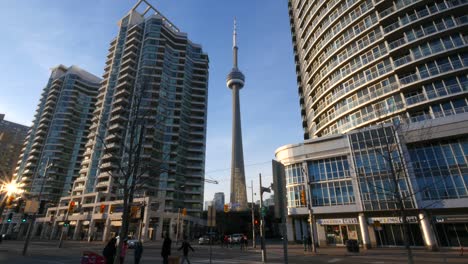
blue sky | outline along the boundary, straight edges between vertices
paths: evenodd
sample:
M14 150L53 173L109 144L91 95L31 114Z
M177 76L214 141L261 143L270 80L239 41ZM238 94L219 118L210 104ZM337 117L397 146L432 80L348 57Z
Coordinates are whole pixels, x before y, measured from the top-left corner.
M254 179L254 191L258 193L258 173L264 175L263 184L268 185L271 181L271 162L275 149L283 145L302 141L302 131L287 5L286 0L241 0L231 1L209 0L148 0L194 42L201 44L210 57L207 145L206 160L206 178L218 180L219 185L205 184L205 200L211 200L217 191L224 192L229 200L231 139L231 94L225 83L225 78L232 65L232 18L237 17L238 25L239 66L246 77L246 83L240 94L245 164L247 186ZM135 0L86 0L74 1L52 0L29 0L7 1L0 1L2 33L0 44L0 113L5 113L7 120L30 126L42 90L50 74L49 68L59 64L79 66L98 76L102 76L108 46L118 29L117 23L137 1Z

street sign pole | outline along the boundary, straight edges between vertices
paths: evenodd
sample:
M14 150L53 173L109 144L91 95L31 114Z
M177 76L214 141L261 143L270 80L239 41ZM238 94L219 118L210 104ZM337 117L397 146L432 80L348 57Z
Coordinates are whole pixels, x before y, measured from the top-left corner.
M259 174L260 192L260 231L261 247L262 259L262 263L264 263L267 261L266 256L266 251L264 233L264 223L263 204L263 191L261 174Z

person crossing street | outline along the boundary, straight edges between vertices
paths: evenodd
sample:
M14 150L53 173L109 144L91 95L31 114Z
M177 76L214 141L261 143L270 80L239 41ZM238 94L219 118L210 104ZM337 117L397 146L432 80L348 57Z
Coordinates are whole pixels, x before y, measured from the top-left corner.
M190 264L190 262L188 258L188 255L189 249L193 251L195 250L191 247L191 246L189 242L187 241L187 237L184 236L184 239L181 246L178 250L183 250L183 255L182 259L181 264L185 263L186 260L188 264Z

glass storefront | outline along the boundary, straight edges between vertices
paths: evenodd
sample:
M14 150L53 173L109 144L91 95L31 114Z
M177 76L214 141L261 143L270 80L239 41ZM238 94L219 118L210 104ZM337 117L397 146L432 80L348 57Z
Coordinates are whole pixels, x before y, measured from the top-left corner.
M445 247L461 247L459 246L468 247L468 223L446 223L442 224L438 223L439 224L435 224L436 234L437 239L440 246Z
M375 229L375 234L376 238L377 246L404 246L403 224L384 224L380 227ZM424 246L424 243L422 235L421 230L418 224L410 224L410 246Z
M346 241L350 239L360 240L359 237L358 226L356 225L325 225L324 228L325 228L325 232L327 245L345 245Z

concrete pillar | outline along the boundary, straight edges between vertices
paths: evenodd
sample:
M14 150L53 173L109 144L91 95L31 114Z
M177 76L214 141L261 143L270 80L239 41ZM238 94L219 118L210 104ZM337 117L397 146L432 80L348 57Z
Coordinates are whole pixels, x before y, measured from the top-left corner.
M105 222L105 224L103 234L102 241L107 241L109 238L110 233L111 229L111 219L109 218L107 218Z
M58 228L58 223L59 222L55 221L53 223L52 229L50 235L50 240L54 239L56 233Z
M156 229L155 240L161 240L163 227L164 219L164 214L160 214L162 215L159 218L159 222Z
M294 235L293 222L293 218L291 216L287 216L286 219L286 224L287 232L288 242L294 242Z
M80 234L81 236L82 222L84 221L81 221L77 220L77 221L74 232L72 239L75 240L80 240L81 238Z
M88 242L91 242L92 241L95 227L95 220L90 220L88 231L87 238L88 236Z
M366 249L370 249L371 247L371 243L369 235L368 225L366 219L366 218L363 213L360 213L358 217L359 221L360 228L361 232L361 236L363 240L363 247Z
M172 217L170 219L169 237L170 235L171 240L174 240L175 242L176 230L176 224L177 220Z
M34 238L36 236L38 228L40 228L38 227L44 223L41 223L35 222L33 228L32 226L31 238Z
M436 240L435 235L432 228L431 227L427 214L424 212L418 214L419 218L422 232L424 240L426 246L428 250L434 251L438 250L438 248Z
M49 239L51 238L47 236L50 234L51 229L51 225L48 223L43 223L43 229L42 227L40 238L41 240L45 239Z
M316 226L317 234L318 239L315 241L318 241L320 247L321 246L327 246L327 240L325 230L326 226L322 225L318 225Z
M11 222L10 225L9 223L6 231L6 234L11 234L13 230L13 225Z
M143 220L143 226L141 236L141 240L144 241L148 239L148 231L150 220L150 216L149 205L148 205L146 206L145 207L145 212L144 216L145 216Z
M4 223L3 222L2 227L0 233L0 234L4 234L7 228L7 226L10 224Z

